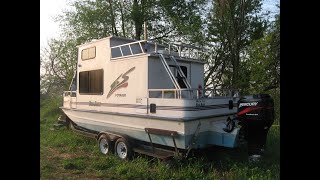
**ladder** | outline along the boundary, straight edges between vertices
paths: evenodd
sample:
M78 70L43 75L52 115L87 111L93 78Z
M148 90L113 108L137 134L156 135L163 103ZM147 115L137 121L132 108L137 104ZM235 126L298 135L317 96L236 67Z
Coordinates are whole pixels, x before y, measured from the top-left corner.
M163 65L174 85L176 89L181 89L176 79L170 69L170 68L167 63L163 55L163 54L160 53L159 56Z
M178 73L182 79L184 83L188 89L191 89L191 86L189 82L188 82L186 77L181 68L178 64L175 58L173 57L175 56L170 55L172 56L169 56L172 61L174 62L174 66L177 70Z
M178 82L177 81L176 77L175 77L170 69L170 68L166 61L164 56L160 52L159 56L161 60L161 61L165 68L176 89L178 89L180 90L181 88ZM187 89L191 89L191 86L181 68L178 64L174 56L169 56L170 60L173 61L174 65L172 66L175 68L182 79L187 88Z

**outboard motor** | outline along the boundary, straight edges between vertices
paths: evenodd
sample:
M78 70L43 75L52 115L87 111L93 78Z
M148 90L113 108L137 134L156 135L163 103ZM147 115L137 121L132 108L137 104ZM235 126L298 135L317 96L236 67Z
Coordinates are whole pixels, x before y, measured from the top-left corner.
M238 101L238 109L237 118L241 126L240 131L240 138L246 140L248 144L248 151L249 157L260 157L262 152L264 151L265 143L266 145L267 134L270 128L274 121L274 102L270 95L266 94L257 94L255 95L245 96Z

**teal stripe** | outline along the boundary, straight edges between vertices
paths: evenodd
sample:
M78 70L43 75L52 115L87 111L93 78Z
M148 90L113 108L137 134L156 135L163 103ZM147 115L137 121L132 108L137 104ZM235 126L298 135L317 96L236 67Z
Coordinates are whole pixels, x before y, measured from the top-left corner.
M147 133L143 130L145 129L127 129L120 126L114 125L110 125L106 126L101 123L101 125L96 125L84 123L77 123L77 125L89 129L99 132L111 132L128 135L130 137L139 140L149 142L149 139ZM156 135L151 134L151 136L153 143L174 147L174 144L172 138L168 136L164 136ZM184 145L185 140L184 135L177 134L179 135L175 138L176 142L178 148L184 149L185 143Z
M222 132L218 132L209 131L205 132L198 133L196 144L193 148L204 148L213 145L221 146L226 147L233 148L238 146L237 141L237 136L230 133ZM83 123L77 123L79 126L99 132L111 132L128 135L129 137L143 141L150 142L147 133L143 130L135 129L137 130L128 129L115 125L106 126L101 123L101 125L95 125ZM174 145L171 137L167 136L155 135L151 134L151 136L153 143L174 147ZM176 141L177 147L183 149L187 149L191 139L193 135L188 135L186 136L179 134L175 139Z

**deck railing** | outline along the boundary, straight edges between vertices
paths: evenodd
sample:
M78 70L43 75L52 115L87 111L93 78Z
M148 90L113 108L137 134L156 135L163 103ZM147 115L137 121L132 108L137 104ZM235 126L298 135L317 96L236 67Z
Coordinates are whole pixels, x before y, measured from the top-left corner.
M173 54L173 53L177 54L177 56L185 58L194 59L201 59L200 56L206 52L203 52L204 48L201 48L191 45L179 42L175 42L177 43L168 44L165 49L169 54Z
M140 40L142 41L137 41L120 45L115 46L111 47L111 53L112 55L111 59L121 58L126 57L134 56L142 54L145 54L145 47L141 44L146 42L146 40Z
M149 89L148 92L148 97L151 98L164 98L183 99L197 99L206 98L225 97L239 97L239 93L238 90L234 89Z
M63 97L69 96L74 97L76 97L76 91L64 91L63 93Z
M198 48L198 47L187 44L181 43L175 43L163 45L155 42L151 42L146 40L140 40L142 41L137 41L119 45L111 47L111 59L114 60L120 58L135 56L143 54L160 53L168 55L178 56L179 57L191 59L200 59L200 55L204 53L202 48Z

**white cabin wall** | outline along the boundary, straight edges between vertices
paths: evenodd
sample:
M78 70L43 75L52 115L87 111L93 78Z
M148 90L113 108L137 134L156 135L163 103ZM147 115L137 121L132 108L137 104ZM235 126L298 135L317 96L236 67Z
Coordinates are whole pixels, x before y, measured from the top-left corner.
M139 55L131 57L123 58L119 58L115 60L111 60L110 38L106 38L101 40L84 45L80 45L78 53L78 57L77 90L77 102L83 102L87 103L90 101L94 102L107 103L132 104L136 104L136 98L147 97L147 55ZM79 94L79 72L86 71L95 70L98 69L103 69L103 95L89 95ZM117 89L108 99L107 96L111 88L111 84L122 74L126 73L131 67L135 67L135 69L126 75L129 77L127 87ZM96 56L94 59L86 60L81 60L81 50L92 47L96 45ZM98 106L90 106L78 104L78 108L84 108L90 110L101 110L106 107ZM119 40L111 38L112 45L121 44ZM121 76L117 81L121 82L124 80ZM122 43L129 43L124 40ZM124 96L118 96L126 94Z
M148 88L151 89L173 89L174 87L174 86L171 80L162 63L158 56L150 56L148 60L149 64L148 65L148 78L149 76L148 83Z
M79 46L78 59L77 89L79 90L79 72L101 69L104 69L103 95L81 95L77 91L77 102L84 102L95 101L103 103L128 104L136 104L138 98L148 97L148 89L174 89L173 84L161 61L158 56L149 56L146 54L142 54L130 57L111 59L111 53L110 44L117 45L123 43L128 43L129 41L113 38L105 38L88 44ZM186 66L188 70L187 78L193 88L197 88L200 83L203 88L203 64L178 60L178 64L182 66ZM131 67L135 67L135 69L127 75L129 77L128 81L128 86L117 89L111 96L107 98L108 93L110 92L111 86L119 76L125 74ZM96 56L94 59L86 60L81 60L81 50L95 46L96 46ZM91 108L96 110L100 108L96 106L90 106L89 109ZM122 76L117 80L121 82L124 80ZM166 62L170 65L172 63L168 58Z
M199 84L203 87L204 87L204 80L203 82L204 76L204 65L199 63L192 63L191 66L190 70L191 84L192 88L198 88Z
M77 86L77 102L87 102L91 101L94 102L94 101L101 102L104 98L106 89L106 85L104 81L103 87L104 86L103 92L104 91L103 95L89 95L79 94L79 72L85 71L89 71L93 70L102 69L104 70L104 79L106 74L106 73L105 69L107 64L107 60L110 60L109 39L110 38L106 38L101 40L95 41L91 43L83 45L80 46L78 50L78 55ZM92 59L86 60L82 60L81 57L81 53L83 49L86 49L92 47L95 46L96 48L96 57ZM100 106L84 106L89 110L99 110ZM82 105L78 104L77 104L77 108L81 108Z
M104 87L105 87L104 97L105 97L104 101L108 103L131 104L136 104L136 99L138 98L147 97L147 55L142 55L138 56L127 58L112 60L109 62L106 68L105 83ZM134 67L136 68L125 76L129 77L128 81L128 86L124 88L117 89L108 99L107 95L111 89L112 83L121 75L123 76L127 71ZM122 76L118 80L119 82L123 81Z
M95 42L79 47L78 54L78 71L87 71L91 70L104 68L106 64L106 60L108 60L110 59L109 46L109 39L103 39L105 40ZM96 46L96 56L94 59L84 60L81 59L81 52L84 48L85 49Z
M148 78L149 76L148 84L149 89L172 89L175 87L174 86L160 59L157 57L149 57ZM199 63L189 62L178 60L177 61L180 66L184 66L187 67L187 78L190 83L192 88L198 88L198 85L201 84L203 88L203 79L204 75L203 64ZM167 59L166 58L168 65L173 65L173 63Z

